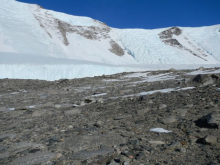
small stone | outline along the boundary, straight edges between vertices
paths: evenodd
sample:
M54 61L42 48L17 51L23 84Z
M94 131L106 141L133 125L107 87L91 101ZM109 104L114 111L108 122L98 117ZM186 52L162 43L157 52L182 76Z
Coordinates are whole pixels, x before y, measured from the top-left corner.
M187 110L188 109L177 109L176 112L182 117L186 116Z
M150 100L146 103L151 104L153 104L153 102L154 101Z
M194 145L197 141L198 139L197 138L193 136L189 136L190 141L191 145Z
M172 150L180 149L182 145L180 142L174 142L170 144L167 148L167 149Z
M141 116L146 114L149 110L147 107L146 109L138 110L137 109L137 114Z
M161 110L167 107L167 105L165 104L160 104L158 108L160 110Z
M169 69L170 72L176 72L177 70L173 68Z
M16 110L17 110L20 111L18 110L24 111L28 110L28 107L24 107L26 106L22 107L17 107Z
M68 110L64 112L66 116L73 115L77 115L81 113L81 110L76 108L77 109Z
M102 125L102 121L97 121L98 126L99 125Z
M138 140L133 140L129 143L132 145L139 146L140 145L140 141Z
M35 153L40 151L40 149L32 149L28 152L31 153Z
M208 130L207 128L201 128L197 131L202 132L204 132Z
M54 103L50 102L46 103L41 106L45 108L54 107Z
M185 92L182 92L180 95L180 96L185 97L190 97L190 94Z
M33 112L32 117L39 117L47 113L45 112L47 111L41 110L37 110Z
M184 141L179 142L183 145L186 145L188 143Z
M184 153L188 152L187 151L186 148L181 147L179 150L179 152Z
M122 153L128 157L128 158L133 159L135 158L135 153L131 152L125 152L127 153Z
M148 143L155 145L161 145L165 144L165 142L161 141L148 141Z
M133 92L133 90L129 89L125 89L127 90L121 90L118 92L122 95L130 92Z
M49 140L50 143L55 142L59 142L59 138L55 136L53 138L52 136Z
M109 164L110 161L110 164L115 165L116 162L114 160L114 154L106 156L105 155L101 155L101 158L96 162L101 165L103 164L107 165L105 164Z
M195 105L191 104L188 104L183 107L185 108L191 108Z
M139 160L143 159L146 155L143 153L141 152L137 154L135 158L137 160Z
M103 103L104 102L103 98L99 98L97 101L97 103Z
M160 121L164 124L168 124L172 123L176 121L176 117L175 116L172 116L165 118Z
M97 123L95 123L94 126L98 128L102 127Z
M56 108L58 109L62 107L61 106L60 104L56 104L55 107Z
M142 120L139 120L135 121L135 124L142 124L146 121Z
M86 105L84 101L81 101L80 104L80 106L82 106Z
M120 165L118 163L113 160L107 165Z
M132 118L132 115L127 115L123 116L119 116L114 118L114 120L119 120L123 119Z
M129 157L128 159L125 155L121 155L120 154L119 159L121 163L128 161Z
M58 158L62 157L62 155L63 154L59 153L56 155L56 159L60 159Z
M206 145L207 144L211 145L217 143L217 138L213 136L209 135L207 136L203 139L203 141Z
M74 127L71 125L69 125L68 128L71 129Z
M198 70L202 70L202 72L205 68L203 66L199 68L198 69Z
M122 163L124 164L122 165L127 165L131 164L127 161Z
M92 103L97 101L93 98L88 98L84 100L84 103Z

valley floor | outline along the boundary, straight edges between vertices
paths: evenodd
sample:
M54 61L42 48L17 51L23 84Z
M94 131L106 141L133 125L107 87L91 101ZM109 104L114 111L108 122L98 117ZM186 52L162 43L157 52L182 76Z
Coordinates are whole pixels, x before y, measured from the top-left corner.
M187 165L197 164L206 165L220 165L220 68L202 68L195 70L178 70L172 69L168 70L126 73L69 80L63 79L55 81L34 80L0 79L0 164L25 165L47 164L52 165L92 165L96 164L107 165L161 165L165 164L174 165L180 164Z

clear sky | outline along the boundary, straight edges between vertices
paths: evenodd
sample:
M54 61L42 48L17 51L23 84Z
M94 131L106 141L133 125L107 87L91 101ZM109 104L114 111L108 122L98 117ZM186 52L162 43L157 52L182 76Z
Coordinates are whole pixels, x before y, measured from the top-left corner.
M98 20L104 22L108 25L112 27L121 28L139 28L150 29L166 27L175 26L195 27L200 26L206 26L211 25L220 24L220 0L17 0L22 2L38 4L45 8L73 15L83 16L87 16Z

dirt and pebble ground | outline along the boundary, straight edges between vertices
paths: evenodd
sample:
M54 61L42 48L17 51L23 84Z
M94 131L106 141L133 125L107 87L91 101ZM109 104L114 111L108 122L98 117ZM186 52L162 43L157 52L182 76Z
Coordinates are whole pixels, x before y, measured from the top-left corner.
M197 70L182 70L156 71L136 73L125 73L107 76L69 80L62 80L50 82L37 80L18 80L4 79L0 80L0 164L25 165L114 165L162 165L166 164L173 165L220 165L220 68L205 69L201 68Z

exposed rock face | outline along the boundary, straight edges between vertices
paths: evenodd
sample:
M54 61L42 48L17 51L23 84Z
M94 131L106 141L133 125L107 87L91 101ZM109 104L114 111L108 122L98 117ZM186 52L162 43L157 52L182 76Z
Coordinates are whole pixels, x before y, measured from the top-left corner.
M176 39L168 39L163 41L164 43L169 45L172 46L176 46L180 48L184 47L179 43L180 42Z
M68 23L55 18L52 17L54 16L47 14L49 20L50 18L50 24L48 24L47 20L41 20L44 18L39 18L39 16L35 15L35 17L38 21L39 23L44 29L48 34L50 37L54 37L47 31L50 31L50 29L57 29L59 34L63 38L63 42L66 46L69 45L69 42L67 38L67 33L74 33L78 34L83 37L87 39L94 40L98 40L102 38L104 39L109 38L110 38L108 33L109 33L111 29L107 25L99 27L97 26L87 26L89 27L75 26L71 25Z
M202 49L195 45L194 45L190 42L189 38L185 36L182 30L178 27L173 27L169 29L162 32L158 34L160 39L166 44L172 46L172 47L176 47L178 48L186 51L193 55L198 57L206 61L208 60L202 57L206 57L207 56L205 52L201 50ZM183 36L182 40L188 44L188 46L182 45L178 39L178 35L179 37L180 35L184 35ZM190 44L190 48L189 46Z
M180 28L176 27L173 27L169 29L162 32L158 34L160 38L160 40L161 38L163 42L168 45L173 46L180 48L184 48L183 47L179 42L177 39L173 38L174 34L176 36L178 36L182 34L182 30Z
M124 51L115 41L111 40L110 43L112 47L113 48L109 49L111 52L119 56L123 56L124 55Z
M169 29L164 31L159 34L158 34L161 40L162 39L169 39L173 37L173 35L180 36L178 35L182 34L182 30L180 28L176 27L173 27Z
M110 38L109 34L108 34L110 31L111 30L107 25L100 28L101 27L95 26L84 27L80 26L73 26L67 23L57 19L56 18L57 26L58 24L57 28L60 32L64 39L64 43L65 45L69 45L69 43L66 37L67 33L76 33L81 36L82 36L87 39L94 40L98 40L102 38L104 39L109 38Z
M100 25L98 26L74 26L66 22L65 22L53 17L53 15L49 14L46 11L42 17L38 13L43 9L39 7L38 8L35 12L35 17L37 21L38 21L40 25L52 39L55 36L49 31L56 31L58 36L62 40L64 45L68 46L70 44L67 38L67 34L74 33L75 33L87 39L91 40L110 39L110 44L112 48L108 50L119 56L123 56L124 54L124 50L113 40L112 40L110 36L111 28L104 23L103 23L96 20L93 21Z

